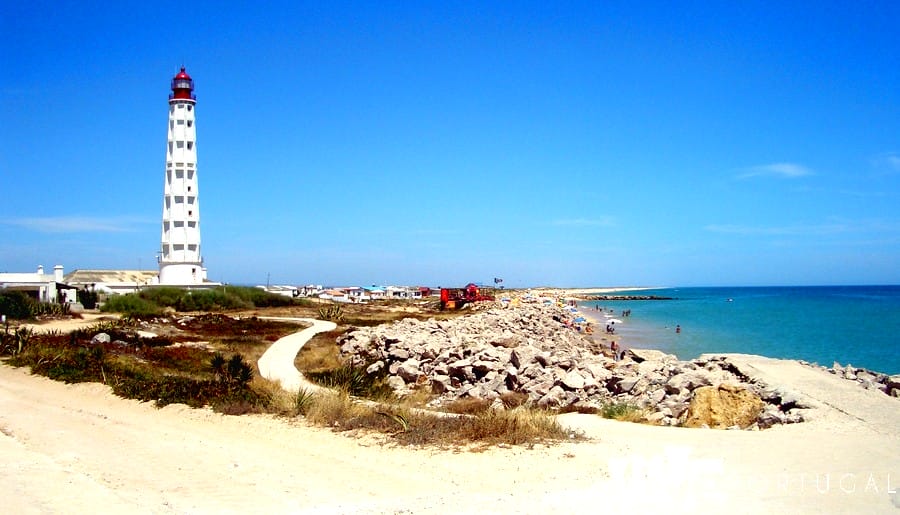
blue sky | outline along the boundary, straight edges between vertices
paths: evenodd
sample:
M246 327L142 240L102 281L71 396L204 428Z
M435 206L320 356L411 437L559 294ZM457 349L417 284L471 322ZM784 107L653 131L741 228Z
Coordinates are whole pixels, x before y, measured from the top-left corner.
M351 284L461 284L501 277L511 286L899 284L900 278L900 4L894 2L698 3L570 2L276 2L222 8L220 2L6 2L3 6L0 53L0 171L4 195L0 208L0 271L30 271L38 265L72 268L155 268L160 235L169 81L183 63L196 82L202 250L211 279L232 283Z

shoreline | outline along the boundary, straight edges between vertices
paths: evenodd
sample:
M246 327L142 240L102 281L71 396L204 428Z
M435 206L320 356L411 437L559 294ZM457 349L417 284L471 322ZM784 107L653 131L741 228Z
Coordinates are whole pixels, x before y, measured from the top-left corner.
M879 287L757 287L711 288L703 287L662 290L653 294L676 297L672 302L633 302L629 300L599 299L581 300L578 305L586 315L594 315L593 305L616 309L614 315L626 323L616 332L634 348L656 349L675 354L681 359L694 359L706 353L744 353L804 361L828 367L835 363L846 364L891 375L900 373L896 335L900 328L898 290ZM844 336L847 330L860 331L868 337L858 342ZM632 319L620 317L621 310L632 310ZM681 325L682 333L676 334L676 325Z
M756 430L806 421L818 407L796 402L794 395L786 395L778 385L761 380L745 362L757 357L738 354L709 354L687 361L658 350L634 348L627 340L620 343L618 360L612 353L609 342L621 341L617 335L604 335L600 312L576 308L565 296L544 297L530 291L518 296L512 295L491 306L486 303L470 315L446 321L407 319L389 324L352 329L338 339L342 358L372 374L387 371L387 382L401 398L423 388L435 395L428 403L433 408L470 397L498 403L509 395L518 395L532 407L600 413L611 405L626 406L641 413L634 415L654 425L729 428ZM841 379L858 379L855 388L876 391L890 402L897 402L889 396L900 396L900 379L859 369L841 370ZM729 410L744 413L737 418L721 417L714 403L725 402ZM595 324L600 324L595 334L587 333L589 313ZM710 395L728 397L721 401L705 398ZM790 363L812 369L797 360Z

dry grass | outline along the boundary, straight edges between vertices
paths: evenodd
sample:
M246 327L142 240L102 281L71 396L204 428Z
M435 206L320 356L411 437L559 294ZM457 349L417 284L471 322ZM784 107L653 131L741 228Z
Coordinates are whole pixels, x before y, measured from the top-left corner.
M510 409L516 408L520 406L524 406L529 400L528 394L521 392L512 391L501 395L500 398L503 403L505 408Z
M336 330L317 334L305 344L295 359L295 365L297 369L305 373L322 372L338 368L343 365L340 356L339 346L336 343L336 338L345 332L344 330Z
M398 430L397 424L387 416L378 414L377 410L370 405L357 402L345 392L339 391L335 392L326 392L315 394L306 410L306 419L313 424L333 428L340 431L363 429L372 430L383 433L387 433Z
M249 386L263 398L266 399L268 412L284 416L298 416L300 413L296 405L296 395L292 394L281 387L280 383L263 378L257 375L253 379Z
M471 397L457 398L444 406L444 411L456 414L477 415L485 412L490 408L492 401L488 399L475 398Z
M344 392L327 392L314 395L305 410L306 420L313 424L332 428L337 431L363 430L388 435L401 445L426 445L442 447L476 444L491 445L502 444L519 445L568 439L575 437L559 425L550 412L522 408L495 411L485 410L473 415L454 415L431 413L401 405L389 405L359 402Z
M418 409L425 408L429 402L435 397L427 388L419 388L412 391L412 392L401 399L400 405L406 408L414 408Z
M523 408L518 408L513 410L488 410L469 416L441 416L416 412L409 418L409 430L393 435L401 444L414 445L457 446L472 444L495 445L500 444L521 445L568 439L574 437L556 422L555 416L547 412Z

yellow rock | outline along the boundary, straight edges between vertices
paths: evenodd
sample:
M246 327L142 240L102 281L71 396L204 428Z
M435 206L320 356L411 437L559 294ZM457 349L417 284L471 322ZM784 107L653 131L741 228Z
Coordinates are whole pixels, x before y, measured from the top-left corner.
M683 423L684 427L701 427L705 425L711 428L722 429L737 426L743 429L753 425L756 421L764 406L763 402L758 395L742 387L728 384L724 384L717 386L706 386L695 389Z

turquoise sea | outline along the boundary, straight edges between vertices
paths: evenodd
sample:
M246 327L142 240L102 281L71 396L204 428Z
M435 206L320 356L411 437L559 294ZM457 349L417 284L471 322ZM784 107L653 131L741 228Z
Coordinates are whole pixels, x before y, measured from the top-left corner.
M627 301L586 301L581 303L582 311L595 318L603 318L594 309L599 303L606 315L622 321L614 325L622 347L651 348L677 355L681 359L692 359L704 353L744 353L803 360L829 366L835 361L890 374L900 374L900 286L828 286L824 287L756 287L672 288L627 292L621 294L668 296L675 300ZM631 316L623 317L622 310L631 310ZM682 332L675 333L679 324Z

